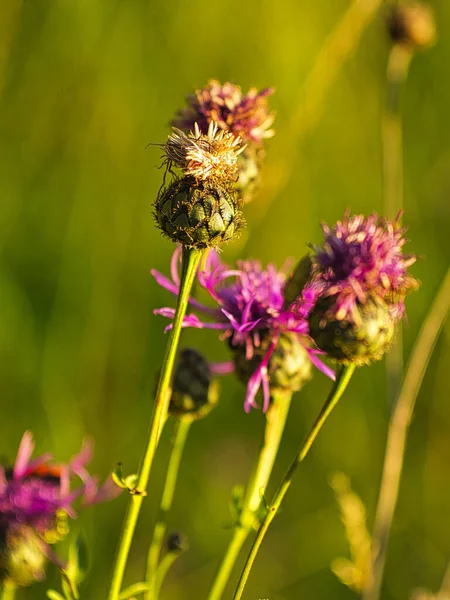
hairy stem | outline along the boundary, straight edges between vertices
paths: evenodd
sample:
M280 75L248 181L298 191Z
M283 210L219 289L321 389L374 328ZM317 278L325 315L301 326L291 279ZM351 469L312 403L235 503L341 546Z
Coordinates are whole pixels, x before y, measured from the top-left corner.
M391 417L388 432L382 478L376 513L372 546L373 576L363 594L363 600L377 600L380 595L390 531L397 502L404 457L407 436L417 397L438 336L450 308L450 267L431 307L417 338L411 354L403 383Z
M239 600L242 596L253 565L266 533L275 517L282 502L292 482L293 477L300 462L304 460L323 425L343 394L355 370L355 365L350 365L345 367L341 367L328 398L311 430L305 439L289 468L281 484L276 493L254 541L242 573L234 596L234 600Z
M144 597L148 600L152 600L157 597L153 588L156 581L156 574L158 567L163 542L167 528L167 517L172 505L182 456L192 421L190 417L185 417L176 420L171 454L165 480L162 497L150 546L147 559L146 581L149 583L149 588Z
M240 552L253 527L257 524L257 514L270 477L277 454L285 426L292 395L281 393L272 397L268 413L262 446L245 492L242 510L239 521L236 525L231 540L218 570L207 600L220 600L223 595L225 588Z
M184 317L186 313L188 301L201 255L200 251L195 249L183 248L182 272L177 305L172 328L170 332L157 390L148 436L141 464L138 473L137 485L135 493L131 495L121 534L108 600L117 600L121 588L128 557L143 499L145 495L153 460L156 450L162 426L167 416L170 399L170 388L172 375Z

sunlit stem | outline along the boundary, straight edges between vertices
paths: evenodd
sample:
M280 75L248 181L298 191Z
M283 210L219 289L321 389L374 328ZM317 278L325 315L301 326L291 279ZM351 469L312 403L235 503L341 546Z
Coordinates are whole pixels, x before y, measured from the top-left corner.
M151 469L162 427L167 416L170 399L170 388L172 375L184 317L186 312L189 297L201 256L201 251L190 248L183 248L181 281L176 310L167 345L166 352L163 362L150 425L149 432L142 461L138 473L138 478L135 493L131 495L121 534L108 600L117 600L120 592L130 549L142 503L146 491Z
M156 582L156 575L160 558L163 543L167 528L167 517L172 506L182 456L192 422L192 418L188 417L184 417L176 420L171 453L162 495L152 539L148 554L147 561L146 580L149 584L148 592L144 597L148 600L152 600L157 597L153 588Z
M292 395L280 393L272 396L271 403L267 414L267 418L263 441L260 452L254 466L245 494L240 518L234 529L233 535L216 575L207 600L220 600L223 595L225 588L242 547L253 528L258 526L257 516L273 467L276 458L288 415Z
M389 426L382 478L376 513L372 545L373 575L363 595L363 600L377 600L380 595L389 538L398 496L400 482L404 459L407 436L417 397L429 362L440 331L447 316L450 308L450 267L430 309L417 338L409 360L404 380L392 414Z
M7 581L3 584L3 588L0 595L0 599L3 600L14 600L15 596L16 589L17 589L15 585Z
M305 458L326 420L342 396L353 374L355 369L354 365L345 366L340 368L335 382L329 396L312 428L300 448L289 468L268 509L266 516L262 522L252 546L242 573L234 596L234 600L240 600L243 593L253 565L264 538L272 522L275 517L286 494L289 489L296 470L300 463Z

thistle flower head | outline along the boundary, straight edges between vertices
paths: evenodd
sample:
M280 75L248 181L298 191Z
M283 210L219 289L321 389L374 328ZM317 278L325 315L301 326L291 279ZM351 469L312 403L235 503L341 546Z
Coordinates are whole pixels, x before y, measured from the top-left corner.
M206 87L195 91L195 94L187 97L187 108L180 110L177 117L171 122L174 126L184 131L193 129L195 122L203 133L207 132L211 122L215 122L220 129L230 132L241 137L245 143L261 144L264 139L272 137L274 133L271 127L274 120L274 115L270 110L268 104L268 98L273 92L273 88L267 88L260 91L253 87L244 95L240 87L228 82L223 84L216 80L210 80Z
M318 360L317 351L312 348L308 336L307 311L297 307L295 313L291 307L284 308L283 289L286 277L283 270L278 270L271 264L264 268L258 260L238 261L236 269L221 262L216 252L210 252L204 268L198 275L199 283L209 294L216 304L216 308L210 308L193 299L190 300L191 305L210 319L204 321L194 314L186 315L184 322L185 327L207 328L222 331L222 339L226 340L233 353L240 374L244 379L243 361L252 361L252 374L247 370L246 376L247 386L246 410L255 405L255 396L262 386L264 397L264 410L268 408L270 397L270 385L274 383L274 378L269 378L271 359L278 360L289 344L285 339L282 351L278 352L277 347L283 334L292 334L296 336L314 364L332 378L335 374ZM176 253L172 263L172 282L156 271L151 271L159 284L176 294L179 286L177 267L179 253ZM174 317L174 309L164 308L154 312L170 318Z
M15 548L18 544L18 539L23 534L30 539L30 532L34 532L33 539L37 536L44 544L51 544L64 537L68 530L67 517L76 518L73 502L80 497L84 505L114 497L118 493L110 480L99 489L96 478L91 476L86 469L86 465L91 459L92 449L88 444L84 445L79 454L73 457L68 464L53 464L51 455L47 454L31 461L34 445L31 433L26 431L21 441L15 463L12 467L0 467L0 546L6 547L13 539ZM70 489L70 482L73 477L79 478L82 484L76 489ZM2 558L2 563L10 559L5 551Z
M241 145L241 138L228 131L220 130L216 122L211 121L205 133L200 130L198 124L194 123L193 131L188 133L176 128L163 146L164 151L169 168L173 165L182 170L185 176L190 176L199 181L214 180L235 182L238 178L238 155L246 148Z
M408 274L408 269L416 260L416 256L403 254L405 229L401 228L397 220L393 222L379 218L374 214L366 218L362 215L351 216L347 213L342 221L331 227L323 224L324 242L322 247L314 247L315 253L310 262L310 278L303 288L302 295L307 294L315 306L309 316L310 332L318 347L341 362L358 362L362 364L381 357L392 340L395 324L404 313L404 299L407 293L418 287L418 282Z

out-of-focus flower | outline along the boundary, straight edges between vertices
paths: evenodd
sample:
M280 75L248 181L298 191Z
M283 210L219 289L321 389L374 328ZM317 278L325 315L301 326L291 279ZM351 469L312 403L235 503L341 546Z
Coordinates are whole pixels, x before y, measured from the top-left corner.
M57 542L68 533L68 518L75 518L77 514L73 506L76 499L81 499L81 504L86 505L110 499L116 496L120 492L109 479L102 487L98 486L97 479L88 473L86 466L91 461L92 449L91 444L84 444L79 454L73 457L68 464L53 463L51 454L45 454L31 461L34 445L31 432L25 432L21 441L14 466L0 466L0 574L3 579L11 579L18 585L26 585L43 576L43 563L46 557L51 554L48 545ZM82 482L77 488L71 490L71 480L75 476ZM35 558L42 553L42 563ZM24 568L19 571L17 567L20 563Z
M314 247L315 253L310 260L310 275L301 293L315 305L309 316L310 333L317 345L338 361L365 364L371 360L381 358L392 340L395 325L404 313L404 301L406 294L418 287L418 282L408 274L408 269L416 260L416 256L403 254L403 247L406 242L404 235L405 231L398 223L379 218L374 214L366 218L362 215L347 215L332 228L323 224L324 242L321 247Z
M286 307L283 292L286 276L284 272L276 269L274 265L269 265L265 268L256 260L239 261L234 269L221 262L216 252L210 252L203 270L198 273L198 281L216 302L217 308L210 308L191 298L189 303L210 320L201 320L196 314L188 314L184 320L183 327L208 328L222 331L222 338L227 340L232 353L237 374L247 383L246 411L256 405L255 398L261 387L264 399L264 410L268 409L271 391L283 389L294 392L310 377L310 360L330 377L334 377L334 372L321 362L308 336L308 306L304 301L301 308L297 303L295 313L290 306ZM180 251L174 253L171 270L172 280L153 270L153 274L159 284L177 295L179 286L178 264ZM169 318L174 317L174 308L162 308L154 312ZM218 364L217 369L225 369Z
M393 43L402 45L412 49L419 49L426 48L433 45L436 40L436 28L433 11L429 5L420 2L412 1L402 1L396 3L391 6L387 17L387 24L388 32Z
M188 134L176 129L163 146L165 156L165 163L170 172L173 166L182 170L182 177L177 177L166 187L161 189L154 204L154 214L156 222L163 234L175 242L186 246L200 249L215 246L232 239L244 223L241 208L242 202L233 186L238 176L237 158L242 149L240 145L240 139L229 132L219 131L215 123L211 123L206 134L201 133L197 126Z
M180 110L172 123L174 127L187 133L197 126L203 134L207 133L211 123L216 123L220 129L239 137L246 146L238 157L239 177L235 186L245 203L251 200L259 186L261 170L265 154L263 146L264 141L274 135L272 127L275 115L270 109L268 103L269 96L273 93L273 88L267 88L260 91L253 87L244 95L240 87L228 82L223 84L215 80L210 80L205 88L199 89L192 95L187 96L187 107Z
M241 87L228 82L223 84L216 80L210 80L205 88L197 89L194 94L187 97L187 107L180 110L177 116L172 122L173 126L185 131L193 129L196 122L202 132L206 133L211 122L216 122L221 129L232 133L241 137L245 143L249 142L259 144L264 140L273 136L274 132L271 128L274 121L274 113L270 111L268 104L268 98L273 92L273 88L266 88L260 91L252 87L246 94L242 93Z

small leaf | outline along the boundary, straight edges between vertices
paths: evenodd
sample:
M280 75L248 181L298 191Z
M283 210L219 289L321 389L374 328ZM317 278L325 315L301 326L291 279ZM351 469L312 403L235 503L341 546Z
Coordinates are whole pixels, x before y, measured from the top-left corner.
M119 487L127 490L130 494L135 495L133 494L145 496L147 492L141 492L137 490L138 474L132 474L125 476L123 474L122 465L121 463L117 463L112 470L111 476L115 484Z
M77 535L72 542L69 548L67 566L65 570L66 574L69 578L69 579L77 584L81 583L85 578L88 568L88 554L86 542L81 535Z
M236 524L239 522L242 511L245 489L243 485L238 484L234 486L231 494L230 505L230 512L234 523Z

